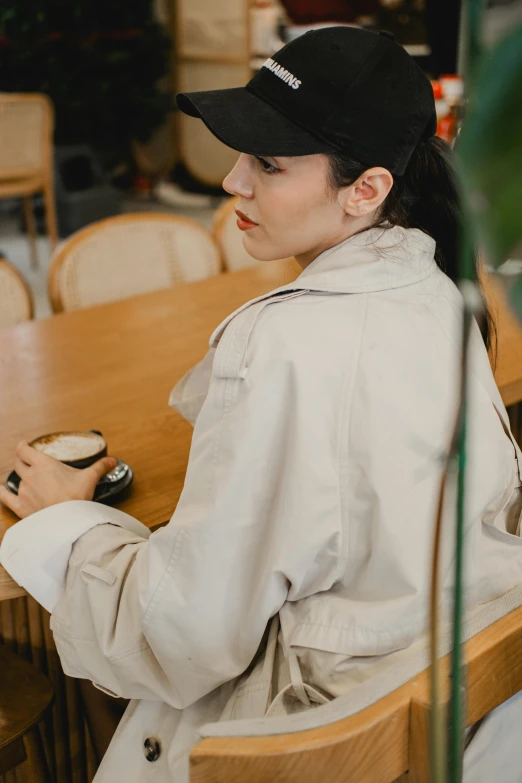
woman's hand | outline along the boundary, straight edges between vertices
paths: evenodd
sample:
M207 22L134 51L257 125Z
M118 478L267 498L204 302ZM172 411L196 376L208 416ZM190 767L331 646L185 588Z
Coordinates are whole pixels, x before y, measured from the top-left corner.
M21 518L52 505L70 500L92 500L96 486L101 477L114 468L116 464L115 458L104 457L90 467L83 469L76 469L66 465L53 458L34 449L27 442L23 441L17 445L14 468L21 480L17 497L3 486L0 486L0 501Z

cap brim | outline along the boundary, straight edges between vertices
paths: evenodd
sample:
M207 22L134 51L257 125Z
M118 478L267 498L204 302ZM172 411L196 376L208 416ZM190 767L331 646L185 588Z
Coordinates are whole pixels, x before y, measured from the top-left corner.
M299 126L265 101L246 88L245 87L186 93L179 93L176 97L178 108L187 115L202 119L212 134L226 145L240 152L251 154L275 157L280 156L300 156L318 153L334 152L334 148Z

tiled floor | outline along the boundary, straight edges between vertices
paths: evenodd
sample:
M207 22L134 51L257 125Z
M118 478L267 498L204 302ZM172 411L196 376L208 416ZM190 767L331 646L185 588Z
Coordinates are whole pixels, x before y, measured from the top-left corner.
M0 254L17 267L28 283L33 293L36 318L43 318L52 314L47 294L47 276L50 259L50 252L48 243L46 238L42 236L37 239L39 266L37 270L32 269L30 262L30 254L28 237L20 231L18 218L8 211L7 204L0 214ZM207 228L211 228L214 211L219 205L220 199L212 199L212 206L201 208L172 208L151 200L134 198L125 200L122 210L126 212L141 211L153 211L170 212L186 216L199 221Z

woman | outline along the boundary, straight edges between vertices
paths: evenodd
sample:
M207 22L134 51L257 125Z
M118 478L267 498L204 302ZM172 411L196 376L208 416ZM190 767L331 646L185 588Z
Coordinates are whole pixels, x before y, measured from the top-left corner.
M371 675L374 661L411 644L425 632L433 522L444 456L455 420L461 297L454 284L459 209L446 147L434 137L435 115L430 83L402 48L389 37L341 26L309 33L279 51L244 88L177 96L181 110L201 118L215 135L242 153L223 186L239 197L238 218L246 249L260 261L294 255L304 271L295 282L246 304L214 331L208 356L175 388L170 403L196 424L184 489L170 525L153 534L128 515L90 502L96 482L111 466L109 458L79 473L20 443L15 466L22 479L18 499L2 490L0 499L24 519L7 533L0 553L4 567L52 612L52 627L65 672L89 680L110 693L132 699L95 780L186 781L189 752L201 724L222 719L293 713L330 700ZM476 326L471 341L467 604L471 608L505 593L522 581L522 550L518 545L519 453L490 369L486 347ZM443 551L443 609L450 600L451 541ZM32 557L47 550L39 568L29 567Z

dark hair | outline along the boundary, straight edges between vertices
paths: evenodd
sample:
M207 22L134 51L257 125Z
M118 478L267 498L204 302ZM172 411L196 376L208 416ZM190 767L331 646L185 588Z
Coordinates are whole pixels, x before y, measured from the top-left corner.
M432 237L436 243L435 259L438 266L453 282L457 281L459 242L462 220L462 210L457 181L453 164L451 147L437 136L422 140L417 145L403 175L394 177L394 183L387 197L381 206L375 226L397 225L406 228L417 228ZM339 153L328 155L330 167L329 176L331 186L338 189L350 185L370 167ZM485 316L482 320L481 331L487 348L493 355L496 333L494 321L483 294ZM478 263L475 255L476 276L478 281Z

